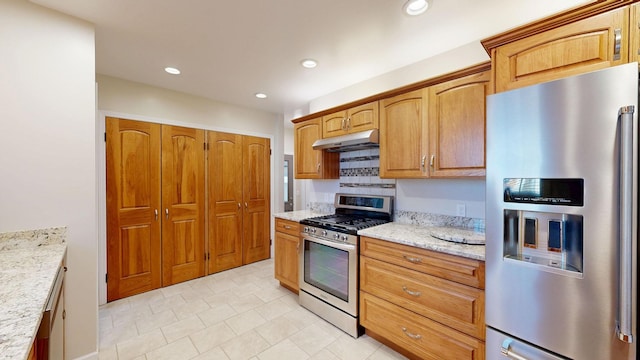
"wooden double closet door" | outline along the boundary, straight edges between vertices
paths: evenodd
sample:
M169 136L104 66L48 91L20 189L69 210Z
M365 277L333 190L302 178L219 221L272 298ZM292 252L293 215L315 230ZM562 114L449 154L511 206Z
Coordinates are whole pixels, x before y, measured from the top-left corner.
M107 283L107 300L111 301L268 258L270 253L270 140L263 138L107 117L106 123Z

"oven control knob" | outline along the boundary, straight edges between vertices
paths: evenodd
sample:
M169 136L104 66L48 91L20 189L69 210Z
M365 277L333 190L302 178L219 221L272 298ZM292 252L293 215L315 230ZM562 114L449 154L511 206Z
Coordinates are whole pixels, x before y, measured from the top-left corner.
M327 231L326 230L322 230L322 234L321 232L322 236L327 236Z
M340 234L336 233L333 235L333 237L334 239L339 240L340 238Z
M316 232L316 228L310 228L310 232L315 234Z
M309 227L304 227L303 231L306 233L309 233Z
M346 235L342 235L342 241L346 241L345 242L348 240L348 236Z

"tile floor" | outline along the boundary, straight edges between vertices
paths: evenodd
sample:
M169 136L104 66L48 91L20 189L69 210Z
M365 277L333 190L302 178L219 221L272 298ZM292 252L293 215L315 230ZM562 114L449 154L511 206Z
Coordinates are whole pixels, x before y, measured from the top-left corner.
M207 359L296 360L306 359L371 360L406 359L387 347L365 335L356 340L297 304L297 295L279 286L273 275L273 260L270 259L109 303L100 308L99 359L106 360Z

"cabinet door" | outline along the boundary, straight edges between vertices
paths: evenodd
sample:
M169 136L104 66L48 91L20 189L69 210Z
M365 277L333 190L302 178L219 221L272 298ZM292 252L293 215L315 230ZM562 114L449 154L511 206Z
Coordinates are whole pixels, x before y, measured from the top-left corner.
M322 134L322 125L321 118L300 122L294 126L294 163L295 179L335 179L339 178L339 153L326 153L320 150L313 150L312 146L315 141L321 138Z
M430 177L485 176L485 140L486 118L485 113L486 97L489 90L490 72L483 72L435 85L430 88L429 110L430 136Z
M243 173L241 165L243 160L242 154L243 148L242 135L224 133L209 131L208 136L209 149L208 156L208 187L209 201L208 240L210 257L208 269L209 273L218 272L242 265L242 191Z
M265 138L243 136L243 159L242 163L243 171L243 207L243 263L246 264L270 258L270 140Z
M630 6L630 35L629 58L629 62L640 62L640 3L635 3Z
M162 235L163 287L173 284L196 278L204 275L204 130L162 125L162 188L163 218Z
M161 224L158 213L161 207L160 168L161 138L160 125L116 118L106 118L106 195L107 217L107 272L109 277L107 287L107 300L112 301L161 287L162 278L161 261Z
M426 88L397 96L392 98L381 100L380 104L380 178L422 178L428 176L427 162L428 121L427 110L428 92Z
M622 64L628 62L629 22L629 7L625 7L578 21L498 47L493 60L495 75L495 84L496 92L504 91Z
M299 289L298 279L299 273L299 263L298 259L299 245L300 237L281 232L276 232L274 250L275 255L274 264L275 278L280 281L280 283L297 292Z
M379 105L377 101L371 103L365 104L349 109L346 124L348 132L356 132L379 128Z
M322 138L326 138L343 135L347 134L347 115L346 111L340 111L335 113L323 116L322 119Z

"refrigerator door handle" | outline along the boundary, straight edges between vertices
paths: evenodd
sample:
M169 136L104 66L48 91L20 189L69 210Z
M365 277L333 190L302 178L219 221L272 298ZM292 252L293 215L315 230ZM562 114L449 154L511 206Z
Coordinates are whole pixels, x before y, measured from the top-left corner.
M633 265L633 194L634 156L633 149L634 126L633 122L634 106L626 106L619 109L618 115L620 123L620 198L619 202L620 210L620 235L619 244L620 252L619 285L619 317L616 331L618 339L627 343L633 343L632 325L633 319L632 305Z
M501 354L508 358L515 360L528 360L528 359L516 353L511 350L511 343L514 341L511 339L506 339L502 342L501 349Z

